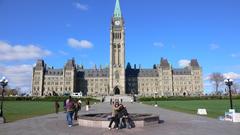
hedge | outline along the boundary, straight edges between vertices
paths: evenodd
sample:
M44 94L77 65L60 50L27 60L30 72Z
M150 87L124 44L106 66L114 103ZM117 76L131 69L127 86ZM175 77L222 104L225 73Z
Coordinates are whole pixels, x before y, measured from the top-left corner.
M67 96L49 96L47 97L4 97L4 101L63 101L67 99L69 97ZM79 99L84 102L84 101L89 100L91 102L99 102L99 100L89 97L84 97L80 98L72 98L78 100L79 100Z
M229 99L229 96L201 96L197 97L185 96L186 97L182 96L172 96L168 97L155 97L157 98L151 97L138 97L138 101L141 101L139 102L144 101L166 101L181 100L209 100L224 99L222 100L227 99ZM240 99L240 95L236 96L233 96L232 99Z

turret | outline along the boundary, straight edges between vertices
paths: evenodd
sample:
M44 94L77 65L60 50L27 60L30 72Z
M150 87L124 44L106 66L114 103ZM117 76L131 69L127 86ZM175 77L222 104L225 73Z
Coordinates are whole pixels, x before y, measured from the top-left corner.
M44 91L43 84L44 80L44 76L45 66L46 68L44 61L40 59L38 61L37 59L36 65L37 66L33 67L32 78L32 95L35 96L43 96Z
M72 57L72 59L68 60L64 67L64 92L67 93L73 93L75 91L76 85L76 66L75 61Z

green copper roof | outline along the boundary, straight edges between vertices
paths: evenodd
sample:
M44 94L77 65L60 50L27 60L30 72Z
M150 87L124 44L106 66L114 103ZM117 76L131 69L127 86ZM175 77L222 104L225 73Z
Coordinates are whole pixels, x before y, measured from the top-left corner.
M121 18L121 10L119 0L116 0L116 3L114 13L114 18Z

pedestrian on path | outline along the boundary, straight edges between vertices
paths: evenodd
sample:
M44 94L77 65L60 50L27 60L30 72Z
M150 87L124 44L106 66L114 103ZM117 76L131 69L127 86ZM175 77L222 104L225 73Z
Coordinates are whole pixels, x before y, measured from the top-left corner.
M70 95L66 103L67 115L66 116L67 122L69 127L72 127L73 124L72 119L74 112L75 107L74 102L71 96Z
M59 105L58 101L55 101L54 106L55 106L55 110L56 114L58 114L60 105Z
M89 111L90 105L89 99L86 99L86 111Z
M66 103L67 99L66 98L63 102L64 113L68 112L67 111L66 107Z
M78 100L79 107L79 111L81 111L82 103L81 99Z
M112 98L110 98L110 105L112 105Z

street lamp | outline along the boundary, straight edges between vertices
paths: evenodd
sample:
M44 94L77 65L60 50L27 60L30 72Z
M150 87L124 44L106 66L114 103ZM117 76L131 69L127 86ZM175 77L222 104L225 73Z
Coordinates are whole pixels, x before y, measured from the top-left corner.
M2 93L1 104L0 117L2 117L3 119L3 124L5 122L5 118L4 120L3 113L3 108L4 94L4 89L6 85L7 87L8 81L5 77L2 77L1 81L0 79L0 84L2 87Z
M232 100L231 86L233 85L233 80L228 78L229 79L225 79L224 81L227 86L228 86L229 90L230 102L230 106L231 108L229 109L233 109Z
M158 106L157 103L156 99L158 92L156 91L155 90L154 95L155 105L153 106L157 107Z

